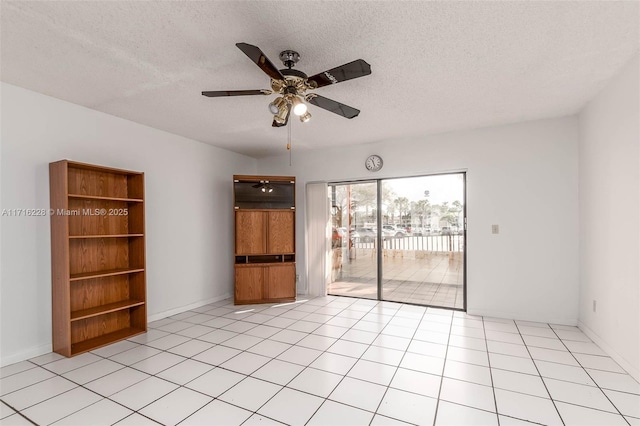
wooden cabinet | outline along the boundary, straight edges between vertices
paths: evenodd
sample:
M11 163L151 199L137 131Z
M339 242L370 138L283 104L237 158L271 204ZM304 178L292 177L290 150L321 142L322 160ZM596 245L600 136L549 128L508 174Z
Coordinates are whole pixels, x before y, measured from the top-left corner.
M64 160L50 164L51 241L52 251L52 295L53 351L66 356L73 356L146 331L145 231L144 226L144 174Z
M295 301L296 293L295 246L295 177L253 176L234 176L235 234L235 283L234 300L236 304Z

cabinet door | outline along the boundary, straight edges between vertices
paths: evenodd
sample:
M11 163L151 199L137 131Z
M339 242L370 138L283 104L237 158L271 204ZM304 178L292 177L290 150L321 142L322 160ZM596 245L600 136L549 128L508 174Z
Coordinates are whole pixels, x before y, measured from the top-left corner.
M272 211L268 213L268 228L267 249L267 253L295 253L294 240L294 211Z
M236 211L236 221L235 234L236 254L264 254L266 249L266 217L265 212L259 211Z
M235 268L235 301L237 302L262 300L264 297L263 286L264 288L264 268L261 266L240 266Z
M269 299L291 298L295 298L296 293L295 274L295 264L281 264L279 265L272 265L265 267L267 279L267 290Z

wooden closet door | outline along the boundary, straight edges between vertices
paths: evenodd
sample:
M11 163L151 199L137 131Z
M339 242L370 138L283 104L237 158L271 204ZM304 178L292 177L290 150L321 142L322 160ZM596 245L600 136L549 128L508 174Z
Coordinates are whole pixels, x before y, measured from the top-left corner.
M294 241L294 211L270 211L268 214L268 225L267 248L267 253L280 254L295 252Z
M236 211L236 223L235 234L236 254L264 254L266 251L266 214L262 211Z
M265 267L268 297L270 299L291 298L295 298L296 294L295 264L289 263L290 264L272 265Z

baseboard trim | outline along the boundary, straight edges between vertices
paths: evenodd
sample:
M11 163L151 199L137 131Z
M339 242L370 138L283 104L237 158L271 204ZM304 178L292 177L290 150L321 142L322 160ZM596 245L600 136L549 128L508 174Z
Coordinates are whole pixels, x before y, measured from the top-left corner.
M578 328L581 330L609 356L637 381L640 382L640 371L632 365L608 344L597 334L581 321L578 321Z
M577 326L579 320L572 318L566 318L550 317L523 315L520 313L475 309L467 308L467 314L488 317L500 318L514 320L527 321L561 325L573 326Z
M4 367L4 366L8 365L33 358L42 355L52 352L52 344L50 341L49 343L30 348L28 349L12 355L0 358L0 366Z
M222 300L231 298L231 295L229 293L225 293L225 294L208 299L203 301L199 301L191 304L157 313L148 316L147 321L150 322L156 321L164 318L184 312L193 309L197 308L213 303L217 302Z

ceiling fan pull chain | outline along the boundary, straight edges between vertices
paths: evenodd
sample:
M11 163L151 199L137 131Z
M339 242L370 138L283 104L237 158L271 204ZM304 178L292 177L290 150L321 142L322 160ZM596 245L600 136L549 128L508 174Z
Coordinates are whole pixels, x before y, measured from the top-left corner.
M291 137L291 130L292 122L291 120L288 124L288 141L287 148L289 152L289 166L293 165L292 164L292 156Z

